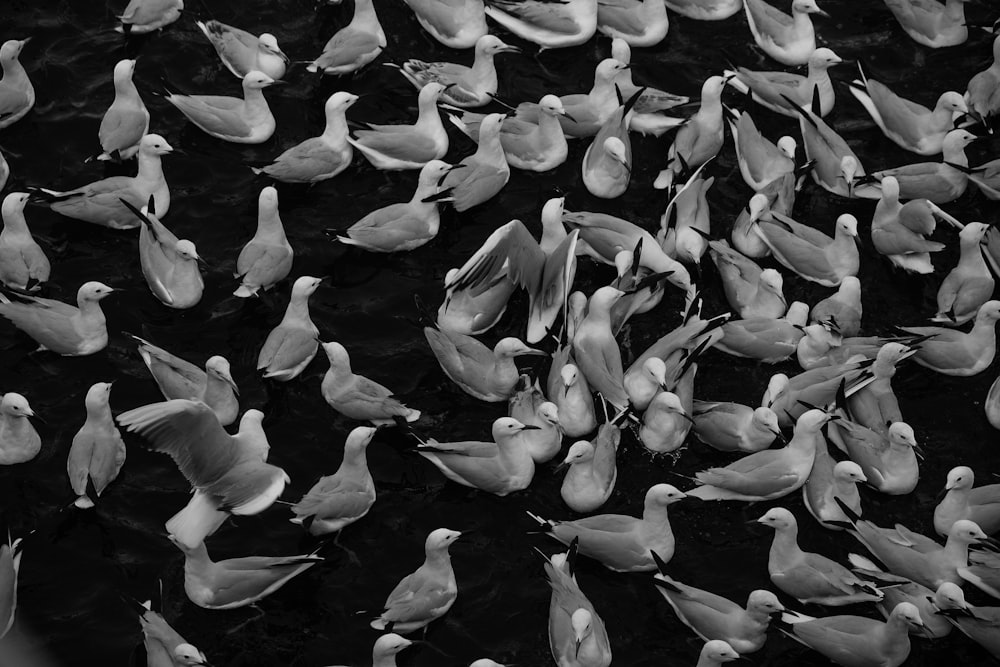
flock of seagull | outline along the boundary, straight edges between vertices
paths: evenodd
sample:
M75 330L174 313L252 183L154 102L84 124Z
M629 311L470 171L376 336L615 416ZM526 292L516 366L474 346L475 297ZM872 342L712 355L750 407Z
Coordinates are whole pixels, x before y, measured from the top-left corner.
M1000 160L970 167L964 148L993 129L1000 111L1000 35L993 42L993 64L981 72L955 72L956 91L942 93L932 108L904 98L860 69L848 90L889 140L913 154L937 158L882 169L872 153L861 159L827 119L839 97L827 71L845 60L818 42L811 17L829 17L813 0L772 3L755 0L486 0L405 0L422 27L445 47L473 51L471 66L413 59L391 64L418 92L415 122L379 125L347 118L358 95L337 91L325 103L326 129L253 170L264 180L312 185L336 177L363 158L377 170L420 170L412 199L378 208L331 236L361 252L392 253L415 251L437 237L443 206L461 212L490 203L516 170L546 172L568 160L568 140L590 141L580 167L584 188L597 198L619 198L633 179L631 132L665 137L666 154L654 183L667 205L655 230L609 214L566 209L564 196L549 199L540 210L540 239L519 219L501 226L444 281L442 302L423 330L428 347L455 388L481 401L508 404L486 441L443 442L422 435L420 410L352 367L350 351L310 318L310 298L324 279L293 274L295 250L286 238L275 185L260 189L257 230L235 259L235 298L254 299L294 276L285 314L260 348L256 368L268 382L295 382L322 348L329 364L320 392L333 411L360 424L347 435L341 465L294 503L279 502L290 476L271 462L263 411L241 407L229 360L214 354L200 367L134 335L137 351L166 400L112 414L110 382L96 382L85 395L86 419L68 450L67 471L77 512L93 508L127 462L122 431L173 459L194 493L164 527L184 559L184 589L193 604L218 611L252 605L325 559L321 551L284 557L251 556L213 561L205 542L232 517L283 511L313 537L333 536L365 517L378 499L365 452L382 427L401 429L419 455L454 483L503 497L531 486L537 467L555 461L565 473L560 493L570 511L589 516L565 520L528 513L536 528L566 548L543 559L552 593L548 629L552 659L561 667L607 667L615 642L574 573L580 556L618 572L645 572L679 619L704 642L697 667L713 667L760 650L774 628L845 667L895 667L908 659L912 636L935 639L957 629L1000 660L1000 608L967 603L967 589L1000 598L1000 484L979 485L971 466L952 468L932 520L936 537L863 519L862 483L880 494L909 495L919 478L919 446L891 387L898 366L908 359L937 373L964 378L984 372L994 361L1000 304L994 297L1000 237L988 223L960 221L942 208L973 187L990 200L1000 199ZM109 341L102 301L117 290L95 279L80 285L75 305L41 296L54 268L30 232L27 204L46 205L61 216L117 230L137 229L141 269L150 293L168 309L192 309L203 298L202 260L193 241L178 238L165 223L172 197L161 163L175 148L159 133L132 79L137 61L125 59L113 71L115 98L99 125L97 161L136 161L136 176L113 176L66 192L37 187L4 194L0 240L0 316L43 349L69 358L100 353ZM788 499L756 520L774 531L767 567L773 590L755 589L744 605L670 576L675 543L667 508L688 498L746 503ZM207 135L229 142L260 145L277 127L265 93L295 66L270 33L258 35L212 20L195 22L226 68L242 81L243 97L166 93L165 100ZM739 65L706 78L693 115L687 97L633 83L629 49L657 45L668 33L668 9L690 19L721 22L744 10L750 36L776 69L758 72ZM934 274L932 255L947 246L929 238L940 219L958 230L959 261L941 280L931 326L904 326L893 336L864 335L858 235L867 225L875 251L900 272ZM460 593L449 549L463 533L443 526L426 535L424 562L390 591L370 626L382 632L371 652L374 667L392 667L412 635L448 613ZM590 91L510 104L498 97L497 55L522 52L509 35L547 50L584 45L597 33L611 39L611 56L596 64ZM648 488L638 516L600 513L619 478L615 455L625 438L656 454L677 454L693 441L740 458L686 478L687 492L665 482ZM796 361L802 372L773 374L758 406L694 398L699 356L712 349L765 364ZM304 68L318 76L344 76L373 65L388 43L373 0L355 0L353 17ZM970 38L962 0L884 0L908 37L931 49L960 45ZM135 602L149 667L208 665L207 656L174 630L152 604ZM0 465L30 464L43 447L27 397L10 390L0 399ZM11 133L35 105L34 88L22 64L27 40L8 39L0 48L0 130ZM729 126L742 179L754 193L735 222L711 220L709 166L725 144ZM797 191L817 186L837 197L877 199L870 222L845 212L835 220L833 235L792 218ZM184 29L183 0L132 0L119 19L125 37ZM682 320L627 365L618 339L629 322L663 303L681 308ZM847 564L798 547L800 524L846 532L871 555L852 554ZM0 546L0 638L14 627L22 539ZM490 348L477 337L493 329L521 288L528 294L522 337L503 337ZM705 254L718 274L731 313L702 317ZM573 288L581 258L615 267L615 279L587 295ZM783 296L787 280L813 282L835 291L811 307ZM476 152L450 164L448 122L477 143ZM793 118L788 134L772 142L753 121L771 113ZM1000 380L983 401L989 422L1000 429ZM549 357L547 375L521 374L517 357ZM885 621L820 608L870 604ZM722 102L728 87L747 100L741 111ZM815 618L790 608L791 600L823 611ZM0 154L0 192L12 170ZM498 667L485 657L471 667ZM805 75L778 68L806 66Z

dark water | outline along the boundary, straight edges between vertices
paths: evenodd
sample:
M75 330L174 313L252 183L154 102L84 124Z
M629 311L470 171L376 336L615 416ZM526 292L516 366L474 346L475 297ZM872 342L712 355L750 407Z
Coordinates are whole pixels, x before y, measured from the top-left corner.
M120 592L145 600L162 578L166 618L218 666L365 664L376 635L367 622L397 580L421 562L424 536L434 528L476 529L452 548L461 595L448 615L430 627L429 642L402 653L402 665L459 665L484 656L524 666L552 664L545 635L549 594L535 546L552 551L554 542L534 535L524 510L568 519L551 466L541 467L530 490L502 499L446 483L427 462L402 450L409 443L397 433L381 431L368 453L380 497L368 517L344 531L342 542L359 554L361 569L338 552L261 603L264 617L243 625L255 611L208 612L185 600L181 556L166 539L162 523L187 501L188 486L170 459L129 440L127 464L92 513L65 509L73 498L64 471L70 440L84 418L83 397L91 382L115 379L111 402L116 413L161 398L124 331L137 333L199 364L213 353L230 358L244 408L262 408L273 461L293 479L285 498L295 500L321 475L336 470L350 423L334 414L319 394L324 355L289 385L266 384L254 372L257 350L284 310L290 280L264 301L234 299L231 272L239 249L254 233L257 193L266 184L247 168L322 130L322 102L338 88L363 95L349 117L405 121L414 117L416 94L396 71L376 65L349 79L314 78L298 66L285 77L291 84L266 93L279 123L275 137L261 146L241 147L211 139L154 94L166 79L188 92L238 94L239 86L193 24L195 15L274 34L292 59L309 60L350 16L350 6L316 9L312 0L258 0L191 3L186 17L161 33L124 42L111 28L123 2L0 0L0 39L34 37L22 57L39 95L35 111L0 135L15 174L8 189L30 184L68 189L122 169L82 161L96 151L98 122L112 98L111 70L119 58L139 56L136 81L152 114L151 128L184 152L163 160L173 199L167 226L196 243L209 264L204 300L189 312L170 311L151 296L141 279L134 232L112 232L32 207L27 219L54 263L49 296L70 300L83 280L101 280L125 291L104 303L112 338L105 352L80 360L30 353L33 344L8 326L0 326L0 390L24 393L40 416L43 451L32 463L0 470L0 507L14 537L25 535L16 636L56 665L126 665L141 634ZM346 345L357 370L386 383L426 415L416 428L439 439L483 438L505 405L479 403L459 391L442 375L417 326L414 293L436 309L445 270L461 264L497 226L516 216L537 231L540 206L554 192L566 192L568 209L609 211L653 229L665 202L649 185L663 163L668 141L633 137L635 168L629 192L611 203L589 197L579 179L585 141L573 141L568 163L542 176L515 172L501 197L461 216L446 211L439 239L414 252L385 258L330 244L322 229L346 227L373 208L410 197L416 173L379 173L359 158L347 173L313 188L279 186L282 218L296 254L293 275L332 275L312 298L312 314L324 337ZM935 495L952 465L970 464L984 483L999 462L997 436L984 419L981 404L996 370L968 379L946 378L910 365L893 381L905 414L927 452L918 489L904 498L864 493L865 516L929 532ZM959 89L990 61L990 37L975 31L966 46L931 52L908 39L880 2L828 1L821 4L834 18L816 20L821 40L845 58L864 57L872 77L927 105L946 89ZM671 508L678 547L669 569L676 578L742 600L753 588L767 587L766 559L771 532L744 525L771 506L689 501ZM592 562L582 562L578 579L608 624L616 665L694 665L701 642L678 621L646 577L615 574ZM873 252L866 233L874 204L837 199L809 183L799 196L794 216L829 232L838 213L853 212L862 223L865 334L886 333L898 323L921 323L933 310L937 284L958 257L953 231L943 228L934 237L950 244L935 260L939 273L928 278L901 275ZM698 23L671 15L670 33L663 45L633 52L636 80L695 97L705 76L721 70L728 56L755 68L773 68L753 46L742 15L721 23ZM542 54L544 73L530 54L499 57L501 95L515 102L588 89L594 64L609 53L609 41L601 37L576 48ZM620 450L618 487L603 511L638 513L647 487L686 474L730 459L694 443L675 461L651 458L629 434ZM213 557L300 553L313 547L280 504L263 514L229 523L208 541ZM792 364L771 368L710 352L701 364L696 393L699 398L756 402L772 371L797 372ZM380 61L470 59L472 54L450 52L425 35L401 2L376 3L390 42ZM840 84L832 117L870 170L915 160L883 138ZM714 237L722 238L748 197L729 144L708 171L718 177L710 195ZM915 641L909 665L982 664L989 656L956 633L948 641ZM672 293L661 307L635 320L624 343L627 361L677 322L681 295ZM849 538L817 528L796 494L780 501L802 518L801 545L840 559L858 548ZM762 665L824 665L825 659L776 634L750 662ZM963 220L996 221L996 206L971 192L947 209ZM521 334L527 303L519 296L487 340ZM577 286L588 293L611 279L612 271L583 260ZM793 277L786 281L786 296L813 303L830 292ZM703 280L709 316L725 309L717 278L710 269ZM790 120L762 110L755 119L772 140L789 130ZM997 141L983 141L970 150L973 165L997 154ZM472 144L453 131L452 162L473 151ZM996 7L969 7L972 21L994 20ZM832 73L842 83L856 74L846 65Z

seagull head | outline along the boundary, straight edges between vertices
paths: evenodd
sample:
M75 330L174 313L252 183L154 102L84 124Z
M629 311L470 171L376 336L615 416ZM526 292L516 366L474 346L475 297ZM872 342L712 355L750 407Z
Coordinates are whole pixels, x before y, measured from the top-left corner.
M246 90L261 90L268 87L281 82L260 71L256 70L252 70L243 77L243 88Z
M751 591L747 604L747 610L761 612L764 614L769 615L785 611L785 607L780 602L773 592L761 589Z
M547 401L540 404L537 410L537 416L542 420L550 425L558 427L560 425L557 404Z
M574 656L578 656L581 645L592 632L593 618L589 610L582 608L578 608L571 614L571 626L574 634L575 652Z
M705 659L708 664L712 664L730 662L738 659L741 657L726 641L720 640L711 640L706 642L701 651L701 657Z
M379 637L376 641L373 648L373 655L376 656L376 663L380 662L379 658L396 655L403 650L412 645L413 642L395 633L389 633Z
M463 534L461 532L445 528L438 528L431 532L426 539L425 544L425 551L429 553L434 552L444 551L459 538Z
M0 213L6 225L11 220L22 212L30 198L30 194L22 192L12 192L4 197Z
M477 55L481 53L490 56L500 53L508 52L513 53L521 53L522 49L518 47L506 44L500 39L494 35L486 34L479 38L475 45L475 51Z
M560 371L560 377L562 381L564 389L564 396L568 393L569 389L577 382L579 375L579 368L574 364L565 364Z
M173 656L175 663L186 667L198 665L207 667L211 667L205 655L194 646L188 643L180 643L173 649Z
M647 492L645 498L645 505L657 505L666 506L687 498L686 494L682 492L671 484L662 483L652 486Z
M660 357L654 356L648 359L643 363L642 368L645 375L656 385L661 389L665 391L668 389L666 375L666 364Z
M546 356L544 351L530 347L517 338L511 337L507 337L499 341L494 348L494 354L498 357L510 357L531 355L538 356Z
M161 136L157 134L147 134L140 140L139 147L139 153L151 156L159 156L167 154L174 150L172 146Z
M134 71L136 63L136 60L132 59L123 59L116 63L113 73L113 80L116 86L119 86L131 81Z
M840 481L857 484L867 482L868 480L861 467L855 461L845 460L837 463L833 469L833 474L834 478Z
M107 406L112 385L112 383L106 382L99 382L92 385L87 392L85 399L85 405L88 410L97 410Z
M238 388L231 374L231 368L228 360L221 356L216 355L207 359L206 366L206 373L222 381L232 388L233 392L238 395Z
M964 490L972 488L974 483L975 478L973 470L966 466L959 466L954 468L949 472L946 480L945 491L958 490Z
M258 39L258 46L261 51L279 57L287 65L290 61L289 57L280 49L276 38L273 34L267 33L262 33Z
M794 0L791 7L793 14L796 13L817 14L830 19L830 15L826 12L818 7L815 0Z
M96 281L90 281L82 285L78 291L78 302L97 302L103 299L113 293L115 289Z
M576 463L593 460L595 452L592 444L587 441L578 441L572 445L568 451L566 456L556 469L558 471L569 467Z
M781 507L770 508L766 513L756 520L756 522L770 527L776 530L781 530L795 527L797 524L795 517L788 509Z
M35 415L27 400L23 395L13 392L9 392L4 394L0 403L0 413L13 417L30 417Z

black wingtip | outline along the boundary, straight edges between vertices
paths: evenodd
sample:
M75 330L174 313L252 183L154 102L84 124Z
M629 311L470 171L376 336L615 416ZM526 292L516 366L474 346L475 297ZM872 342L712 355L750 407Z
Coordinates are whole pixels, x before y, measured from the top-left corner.
M853 527L862 518L838 496L834 496L834 500L848 518L850 522L850 527Z

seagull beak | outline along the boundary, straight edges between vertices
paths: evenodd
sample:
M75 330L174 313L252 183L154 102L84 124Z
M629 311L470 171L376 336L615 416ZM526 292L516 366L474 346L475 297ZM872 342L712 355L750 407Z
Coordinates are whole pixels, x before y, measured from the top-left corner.
M522 429L519 430L540 430L541 427L540 427L536 425L523 425Z
M502 48L498 52L503 53L501 52L518 53L523 53L523 49L519 47L511 45L504 44Z
M561 114L563 116L569 120L575 123L578 122L577 120L564 109Z

